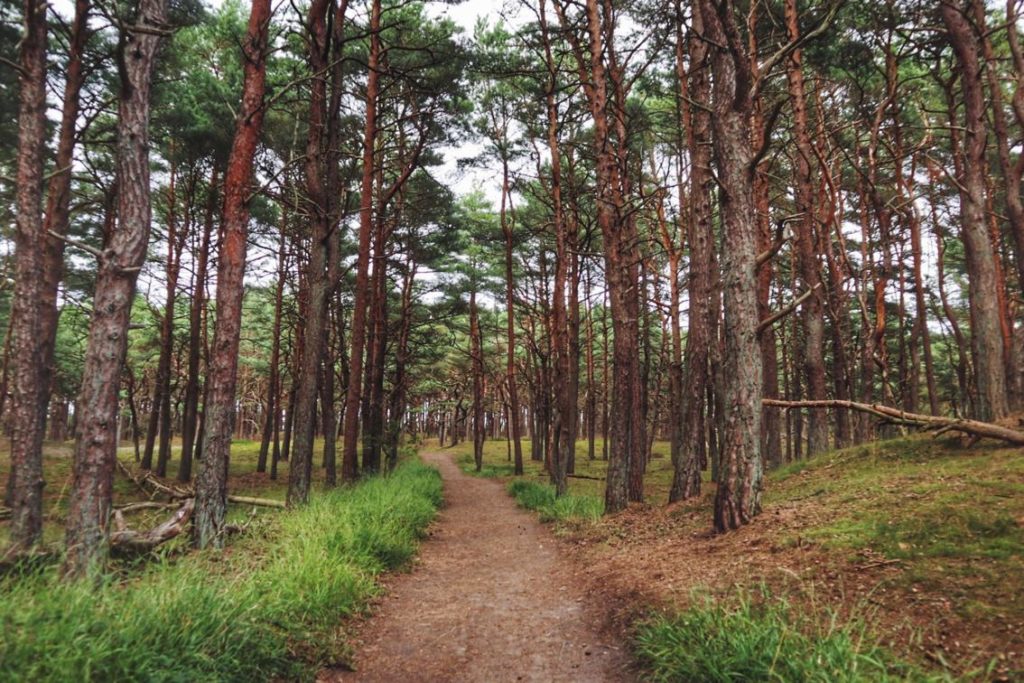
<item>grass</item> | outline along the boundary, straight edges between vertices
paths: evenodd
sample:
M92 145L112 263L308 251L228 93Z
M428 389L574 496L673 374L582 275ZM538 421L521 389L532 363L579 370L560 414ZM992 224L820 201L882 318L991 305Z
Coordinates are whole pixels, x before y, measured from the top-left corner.
M669 616L657 616L640 624L635 639L635 648L652 681L700 681L705 682L766 681L838 683L943 680L928 677L907 664L900 662L887 650L877 645L867 636L864 623L852 620L841 621L834 616L829 620L812 619L791 607L785 600L763 592L758 596L742 595L729 608L707 596L696 599L688 610Z
M339 625L343 617L361 609L376 590L373 578L382 571L402 567L416 551L417 542L441 502L441 482L437 471L417 462L405 462L390 476L371 479L359 485L318 495L304 508L283 513L266 524L263 535L250 535L226 552L197 553L174 563L164 562L123 583L112 580L101 586L59 583L52 568L0 580L0 681L62 680L233 681L310 679L318 667L344 658L346 645Z
M537 511L542 522L587 520L598 520L603 513L604 505L602 499L589 495L581 495L567 494L556 498L554 487L530 481L514 480L508 484L507 489L520 506L526 509Z

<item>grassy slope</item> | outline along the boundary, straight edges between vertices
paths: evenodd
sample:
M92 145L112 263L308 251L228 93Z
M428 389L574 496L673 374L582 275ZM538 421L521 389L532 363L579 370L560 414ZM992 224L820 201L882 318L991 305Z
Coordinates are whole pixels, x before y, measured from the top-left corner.
M65 585L57 582L53 568L0 580L0 681L62 680L243 681L308 679L318 667L345 657L345 638L339 627L343 617L362 608L375 591L374 575L404 565L415 551L417 540L441 503L441 482L437 471L417 462L406 462L393 476L371 479L359 485L315 496L309 506L267 519L226 551L191 554L176 562L157 563L123 581L113 580L98 588L83 584Z
M987 443L964 450L957 440L914 436L838 451L780 468L768 476L764 514L749 528L721 538L708 536L713 485L707 485L701 499L665 508L671 467L666 458L653 459L646 481L649 507L597 522L582 521L571 509L566 515L547 513L548 518L568 518L561 526L584 550L596 578L619 586L631 601L668 610L692 624L729 624L732 632L745 613L759 627L813 613L818 624L846 623L848 633L866 633L869 653L875 641L934 674L1015 679L1024 676L1024 452ZM589 511L601 503L602 481L571 479L570 494L592 498L571 508ZM487 444L485 474L508 476L504 441ZM577 474L601 476L604 464L586 462L584 444L579 445ZM539 463L528 463L526 480L543 491L545 479ZM529 491L524 501L533 507L552 509L544 493ZM466 470L472 468L467 444L456 447ZM718 600L711 606L693 598L695 589ZM669 637L664 622L659 622L663 638L681 638L679 630ZM516 483L518 497L535 486ZM665 453L668 447L659 443L654 451Z

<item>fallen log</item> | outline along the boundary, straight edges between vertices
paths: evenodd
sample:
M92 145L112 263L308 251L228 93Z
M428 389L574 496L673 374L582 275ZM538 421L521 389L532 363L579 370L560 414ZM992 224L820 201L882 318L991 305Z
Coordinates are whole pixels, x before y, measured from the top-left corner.
M871 414L883 419L937 430L937 434L953 431L963 433L975 438L988 438L1005 442L1015 446L1024 446L1024 433L1001 425L973 420L912 413L880 404L869 404L843 400L809 400L791 401L775 399L762 399L763 406L785 409L830 409L843 408Z
M138 553L150 551L157 546L178 536L184 530L194 511L194 499L189 499L167 520L146 532L120 528L110 534L110 545L112 551L126 553ZM124 525L118 514L115 518L115 524L120 527Z
M193 488L183 488L167 485L150 472L134 472L118 459L117 464L119 470L132 481L147 495L151 498L157 495L166 495L172 500L184 501L195 497ZM228 502L241 504L284 509L287 505L283 501L245 496L229 495Z

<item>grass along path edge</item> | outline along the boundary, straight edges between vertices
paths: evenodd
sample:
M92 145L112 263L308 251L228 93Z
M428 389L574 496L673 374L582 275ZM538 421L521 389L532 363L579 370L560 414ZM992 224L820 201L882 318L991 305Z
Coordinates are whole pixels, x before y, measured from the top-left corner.
M343 618L364 608L378 590L374 578L383 571L403 567L411 558L443 499L439 472L417 460L403 463L394 473L314 497L308 506L284 513L267 523L265 534L247 537L222 553L204 552L152 567L124 582L111 578L104 586L59 583L53 570L0 579L0 681L62 680L237 681L310 680L320 666L344 659L347 647L341 625Z

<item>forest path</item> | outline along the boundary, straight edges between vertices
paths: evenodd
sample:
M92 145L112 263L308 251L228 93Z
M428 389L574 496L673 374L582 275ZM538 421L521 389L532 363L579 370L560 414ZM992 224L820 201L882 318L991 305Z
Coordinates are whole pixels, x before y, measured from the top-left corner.
M422 547L414 572L393 576L385 595L356 642L355 671L323 671L318 681L477 681L481 682L530 681L631 681L626 654L600 633L601 613L588 600L571 560L562 556L553 534L536 520L535 514L519 509L500 482L466 475L453 463L451 452L426 452L422 458L439 469L444 480L445 504Z

